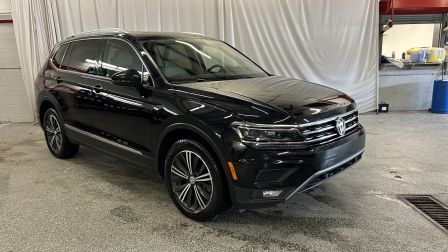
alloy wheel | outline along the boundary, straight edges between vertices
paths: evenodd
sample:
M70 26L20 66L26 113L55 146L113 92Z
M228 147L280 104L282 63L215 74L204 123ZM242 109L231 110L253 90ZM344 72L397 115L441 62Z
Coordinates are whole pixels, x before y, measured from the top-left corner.
M62 145L62 134L61 129L57 118L53 115L51 113L46 121L45 129L47 136L47 140L52 151L56 152L60 150Z
M210 171L207 165L201 157L196 152L185 150L178 153L174 158L171 165L171 177L172 189L178 200L187 211L194 213L200 212L208 206L212 198L213 192L213 183Z

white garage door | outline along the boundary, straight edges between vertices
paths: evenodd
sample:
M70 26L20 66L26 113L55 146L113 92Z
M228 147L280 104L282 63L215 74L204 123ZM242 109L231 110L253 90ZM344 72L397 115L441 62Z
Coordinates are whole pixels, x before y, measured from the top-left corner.
M28 102L21 72L14 33L13 24L11 23L0 23L0 122L10 121L15 122L33 122L33 117L32 112Z

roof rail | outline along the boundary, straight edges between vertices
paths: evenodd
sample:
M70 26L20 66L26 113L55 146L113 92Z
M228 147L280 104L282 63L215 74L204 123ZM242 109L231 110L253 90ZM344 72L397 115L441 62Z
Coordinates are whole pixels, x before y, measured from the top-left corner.
M198 35L203 36L207 36L205 34L194 32L180 32L186 34Z
M95 34L102 33L128 33L128 31L124 29L120 28L106 28L104 29L99 29L87 31L75 34L71 36L69 38L81 35Z

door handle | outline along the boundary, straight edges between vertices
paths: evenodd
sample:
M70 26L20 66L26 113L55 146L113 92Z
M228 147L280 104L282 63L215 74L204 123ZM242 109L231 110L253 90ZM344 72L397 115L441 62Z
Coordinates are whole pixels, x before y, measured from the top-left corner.
M101 93L103 89L103 87L99 84L98 84L93 87L93 91L96 93Z
M62 82L62 78L61 77L57 77L56 79L55 77L56 83L61 83Z

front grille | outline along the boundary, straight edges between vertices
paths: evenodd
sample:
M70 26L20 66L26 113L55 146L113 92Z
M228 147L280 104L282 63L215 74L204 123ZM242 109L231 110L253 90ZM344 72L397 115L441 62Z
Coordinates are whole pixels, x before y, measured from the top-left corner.
M305 137L305 141L310 144L316 144L325 143L333 140L340 137L342 136L337 132L336 127L336 121L338 117L342 118L345 122L346 126L346 130L345 135L349 134L356 129L359 123L358 118L358 110L354 110L347 113L337 116L321 120L314 122L299 125L301 129L302 133Z

